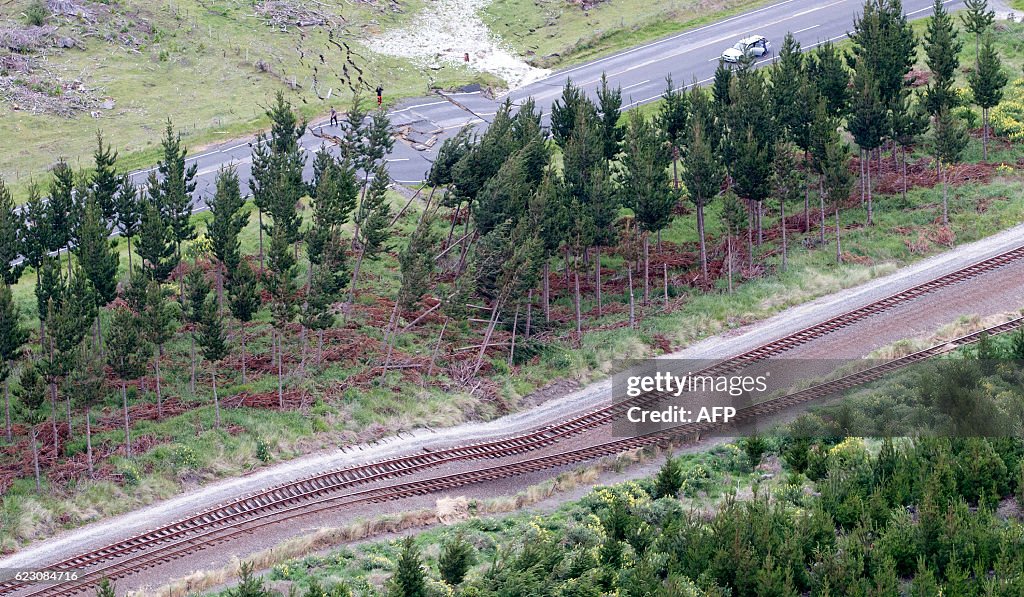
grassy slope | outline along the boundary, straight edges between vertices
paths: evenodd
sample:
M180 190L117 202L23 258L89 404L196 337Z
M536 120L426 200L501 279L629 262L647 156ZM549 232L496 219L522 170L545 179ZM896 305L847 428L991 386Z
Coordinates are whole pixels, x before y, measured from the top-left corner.
M264 104L293 77L303 87L289 97L307 117L323 114L332 103L347 105L350 90L326 70L339 71L345 56L328 43L325 29L277 31L254 16L250 3L217 2L214 6L198 0L179 0L173 3L111 3L117 21L146 22L156 28L153 34L143 34L136 26L130 29L143 43L137 50L104 41L101 36L83 36L77 25L63 24L59 32L85 41L85 50L68 49L48 58L49 69L65 80L83 79L87 87L96 87L98 96L116 100L113 110L100 110L98 120L86 113L70 119L13 110L7 102L0 102L0 138L5 140L0 157L0 174L17 189L24 189L30 177L38 178L62 154L74 165L84 165L91 159L96 129L101 128L124 158L122 168L133 169L156 162L163 119L172 118L191 147L228 139L265 127ZM348 20L338 31L338 38L351 44L371 89L382 80L390 98L428 93L429 87L466 84L478 76L464 69L448 67L422 73L406 62L379 56L366 49L360 41L382 30L404 24L424 4L422 0L401 0L401 12L392 11L388 1L378 9L371 3L330 0L323 3ZM21 24L27 0L0 4L0 23ZM317 54L323 53L329 64L318 66L324 94L333 87L333 101L321 101L310 89ZM266 61L272 72L261 72L255 67L258 60ZM300 61L299 48L308 58Z
M575 63L632 46L764 4L764 0L715 0L711 2L700 2L696 0L670 0L662 2L652 2L645 0L606 0L585 11L580 6L561 0L495 0L483 10L484 21L516 50L537 66L550 68Z

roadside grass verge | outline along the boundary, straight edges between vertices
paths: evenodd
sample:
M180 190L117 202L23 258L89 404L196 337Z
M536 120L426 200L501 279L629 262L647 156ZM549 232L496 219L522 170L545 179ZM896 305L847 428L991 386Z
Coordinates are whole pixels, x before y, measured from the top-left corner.
M600 2L588 9L560 0L495 0L482 10L483 21L503 40L535 66L545 68L568 66L715 21L766 4L767 0L717 0L713 2L701 2L694 0L672 0L665 2L652 2L641 0L617 0L613 2Z

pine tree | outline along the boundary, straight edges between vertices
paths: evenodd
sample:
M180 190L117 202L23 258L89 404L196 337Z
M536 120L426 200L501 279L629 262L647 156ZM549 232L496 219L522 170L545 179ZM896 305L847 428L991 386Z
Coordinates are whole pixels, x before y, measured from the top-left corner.
M15 208L12 196L4 181L0 175L0 283L11 285L17 283L24 267L14 263L22 252L26 252L22 247L20 236L23 225L22 216Z
M63 298L65 284L60 271L61 264L58 257L44 254L42 262L38 269L38 277L34 292L36 299L37 314L40 320L40 347L45 353L46 339L45 331L47 324L48 306L51 301L60 302Z
M830 42L825 42L818 47L813 54L814 58L808 64L808 78L816 87L820 96L825 100L827 114L834 118L842 116L846 113L849 100L849 75L843 62L842 53Z
M128 457L132 456L129 413L127 393L127 382L141 377L145 372L147 357L149 350L141 333L138 317L125 307L117 307L112 311L111 320L106 341L107 351L107 361L113 372L120 380L124 416L125 444Z
M295 317L297 313L296 296L297 290L295 278L296 272L296 264L286 237L286 230L280 226L274 229L268 256L269 275L266 285L271 297L271 310L273 326L275 329L278 378L279 407L284 408L283 389L283 340L287 326Z
M902 195L905 201L907 190L907 153L927 130L929 125L929 118L927 113L920 104L911 101L911 93L910 89L904 89L890 108L889 115L889 128L895 142L900 148L900 162L902 174Z
M666 78L666 89L661 96L662 100L657 117L657 125L667 138L672 148L673 170L673 185L674 189L679 189L678 162L688 131L688 125L690 108L689 103L689 96L684 89L676 90L670 74Z
M676 458L669 456L657 474L654 481L654 498L676 498L683 484L684 480L681 462Z
M107 578L103 578L97 587L96 592L96 597L116 597L116 593L114 587Z
M198 267L198 263L193 263L185 277L184 282L185 292L182 303L183 318L185 323L190 324L191 330L189 335L190 341L190 359L191 363L190 394L195 397L196 363L196 354L195 347L199 332L199 328L202 324L207 296L210 292L210 286L202 269Z
M960 18L965 30L975 36L976 64L976 71L979 70L981 37L992 25L995 19L995 15L994 11L988 10L988 5L987 0L965 0L964 4L965 10L960 14Z
M10 287L6 282L0 285L0 380L4 385L5 415L5 426L6 438L8 443L12 441L11 417L11 407L9 387L9 378L11 374L13 363L21 357L23 346L28 340L28 331L21 326L19 309L13 299Z
M390 236L391 210L387 195L389 177L385 165L380 165L375 172L373 180L352 217L356 226L355 239L359 254L353 271L348 305L354 301L360 269L364 259L374 260L383 252L389 249L387 242Z
M733 240L739 233L746 223L747 219L745 211L741 201L737 195L731 189L723 193L720 216L726 232L727 248L727 255L726 259L728 280L728 287L730 294L733 290Z
M934 127L933 149L942 174L943 190L943 225L948 226L948 193L947 170L961 159L962 154L967 145L969 138L966 129L958 118L949 109L942 109L935 118Z
M621 87L611 88L607 80L606 74L602 73L600 86L597 91L599 120L601 124L601 136L605 160L613 160L620 150L620 145L624 131L618 125L621 114L622 98Z
M246 378L246 339L245 324L252 320L261 305L261 299L255 274L248 262L242 261L233 273L228 282L229 304L232 315L239 323L239 331L242 354L242 382L244 385Z
M651 233L655 233L669 225L676 199L664 174L670 160L658 130L637 112L632 112L626 128L624 142L624 154L619 163L619 179L623 203L633 209L638 227L643 234L644 268L644 302L649 304L649 238Z
M421 564L419 551L414 544L412 537L408 537L402 541L402 550L396 566L396 571L391 580L391 590L389 590L389 597L426 597L428 593L426 588L425 575Z
M242 562L239 567L239 581L236 587L227 591L227 594L231 597L269 597L273 594L264 586L263 579L253 573L253 564L250 562Z
M957 37L957 32L952 17L945 9L943 0L934 0L932 17L929 21L924 38L924 47L926 55L926 62L932 75L925 94L925 102L930 113L935 117L944 109L949 110L957 106L958 100L953 87L956 72L959 67L959 53L962 48L962 43Z
M90 179L90 189L92 198L100 208L103 221L112 221L117 214L117 195L121 186L122 178L117 174L115 166L117 158L117 154L109 144L104 146L102 133L97 130L97 148L93 154L95 166Z
M168 118L164 137L161 143L163 155L155 171L150 174L147 184L150 198L157 207L166 227L170 230L170 235L175 244L175 267L182 257L181 247L183 243L196 237L194 227L191 221L193 210L192 196L196 187L197 163L186 166L187 148L181 146L181 133L175 134L172 122Z
M476 560L473 548L460 532L453 540L447 542L443 545L441 554L438 558L438 571L443 581L452 587L457 587L463 580L468 570L472 567Z
M49 250L51 229L47 204L42 199L37 185L33 184L29 188L29 194L27 200L22 209L22 221L19 230L20 249L28 265L35 269L38 285L41 265L48 255Z
M71 240L72 222L72 215L74 211L74 174L70 166L61 158L52 170L53 179L50 185L48 201L45 203L49 230L47 236L48 244L46 248L47 252L55 252L68 249ZM68 275L71 275L71 261L69 252L68 257Z
M771 98L774 117L788 138L795 141L804 120L799 102L795 101L799 95L804 82L804 56L801 51L800 44L791 33L787 32L777 58L772 67L771 80L772 78Z
M872 211L871 158L872 152L881 146L887 123L887 108L880 94L878 79L864 58L860 58L857 64L853 82L854 90L851 105L851 114L847 121L847 127L859 147L860 153L861 181L861 201L864 202L865 190L867 198L867 226L872 225L873 215Z
M115 199L116 219L116 225L121 234L127 241L128 265L129 279L133 271L131 243L132 239L140 233L140 229L142 213L142 204L139 191L128 176L123 176Z
M253 147L253 160L250 185L255 203L259 211L261 265L263 252L263 230L273 235L271 227L263 222L263 213L269 214L275 227L283 227L289 244L297 241L301 221L296 210L296 203L309 191L301 176L305 163L305 156L300 150L299 141L306 129L306 122L298 120L290 104L280 90L276 95L274 104L266 112L272 123L270 137L260 133ZM349 118L353 118L350 110Z
M100 305L107 305L117 296L117 271L119 263L119 256L115 249L116 241L110 241L110 231L103 216L102 209L94 199L90 199L87 204L78 236L78 243L75 249L81 270L91 283Z
M412 233L406 246L399 256L399 264L402 280L397 301L400 309L406 312L411 311L415 306L429 290L431 279L435 269L435 261L434 257L439 240L438 236L433 229L433 220L429 218L422 218Z
M734 189L739 196L747 201L752 213L752 220L756 223L758 244L762 243L762 230L760 222L760 213L762 204L770 192L771 157L766 147L761 144L752 127L747 127L744 132L735 131L744 136L730 143L735 147L733 159L729 167L729 172L734 182ZM752 235L748 226L748 245L752 245ZM751 251L751 260L753 256L752 247L748 247Z
M689 198L696 208L697 227L700 246L700 259L702 276L705 284L708 284L707 256L704 213L705 206L719 193L724 174L724 168L705 139L705 133L700 122L694 121L688 144L688 149L683 166L683 181L688 193Z
M160 283L143 275L132 278L132 289L138 286L142 293L141 302L133 307L139 315L143 334L148 343L152 345L157 397L158 416L162 418L162 380L160 362L165 344L172 339L177 327L177 319L175 310L169 302L167 293Z
M799 198L801 188L805 187L804 174L798 167L793 145L780 143L776 145L772 164L771 183L772 191L779 203L780 213L780 226L782 234L782 254L781 268L784 272L787 267L788 250L787 241L786 204Z
M991 42L990 38L986 36L985 42L980 51L976 69L968 77L975 103L982 108L983 118L983 160L988 161L989 111L1002 101L1005 87L1008 81L1008 76L1002 69L1002 63ZM984 6L984 0L980 0L982 5Z
M553 103L551 110L551 133L554 140L557 145L564 148L566 143L573 132L577 127L577 118L582 112L590 116L596 112L596 108L579 87L574 84L568 77L560 98Z
M338 231L340 226L348 221L355 206L359 191L355 176L355 171L350 162L338 162L325 151L317 155L319 161L321 154L326 157L321 166L322 171L318 177L312 199L312 224L305 236L308 257L313 264L318 264L330 240Z
M218 365L229 353L228 343L224 330L224 323L216 299L208 295L202 306L201 318L198 325L199 329L198 340L202 350L204 358L209 362L211 370L211 380L215 406L215 427L220 428L220 408L216 381Z
M150 279L160 282L166 281L178 263L175 256L176 244L170 228L160 213L157 204L149 198L141 199L140 238L137 251L142 262L142 268Z
M243 211L244 203L240 190L237 172L233 167L218 171L215 194L207 202L212 217L207 223L207 236L211 242L211 251L217 263L217 288L218 306L223 304L224 278L237 268L241 258L239 235L247 223L249 214Z
M714 75L711 92L713 110L713 114L720 120L724 122L727 118L728 113L732 98L731 90L733 85L734 78L732 69L723 61L719 60Z
M841 203L848 198L852 182L849 167L850 158L848 145L841 141L837 131L824 140L824 156L820 166L823 178L824 195L833 202L835 215L836 249L837 263L842 263L840 214Z

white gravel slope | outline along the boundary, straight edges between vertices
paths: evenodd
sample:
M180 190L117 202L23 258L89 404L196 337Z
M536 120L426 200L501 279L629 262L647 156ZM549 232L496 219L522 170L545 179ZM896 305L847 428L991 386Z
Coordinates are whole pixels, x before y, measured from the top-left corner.
M477 13L492 0L428 0L428 7L416 15L412 23L406 27L389 31L366 41L370 49L381 54L409 58L425 67L436 68L443 62L465 65L475 70L493 74L506 81L511 90L546 77L551 71L532 67L509 49L487 27ZM469 54L469 62L464 62L465 54Z

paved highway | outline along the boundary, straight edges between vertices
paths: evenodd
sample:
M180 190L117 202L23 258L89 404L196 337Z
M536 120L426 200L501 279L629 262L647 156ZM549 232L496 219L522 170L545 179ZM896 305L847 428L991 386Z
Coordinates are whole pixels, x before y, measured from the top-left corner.
M665 89L665 77L670 74L677 85L688 86L695 80L702 85L710 81L722 51L743 37L753 34L765 35L773 44L773 54L757 62L760 66L775 60L785 34L791 31L807 50L827 41L836 41L846 37L864 0L784 0L779 2L561 71L498 98L490 98L478 91L437 95L403 101L388 114L397 129L405 127L417 132L415 136L422 140L437 137L427 149L416 149L412 143L399 138L389 159L390 174L396 182L409 186L421 182L443 139L467 125L484 127L494 115L498 105L508 97L516 104L532 96L548 122L551 107L569 77L592 95L602 73L606 73L611 84L622 88L624 108L628 108L657 100ZM233 164L237 167L244 187L249 177L251 153L248 140L235 140L188 158L190 162L198 162L197 209L202 210L202 198L213 192L217 171L224 165ZM933 9L931 0L905 0L904 10L910 19L929 17ZM308 151L315 151L323 141L308 132L301 142ZM945 0L949 11L962 7L962 0ZM150 171L146 170L134 174L135 182L142 183ZM313 127L329 134L338 132L331 127L321 124ZM311 158L307 163L307 176L311 174Z

